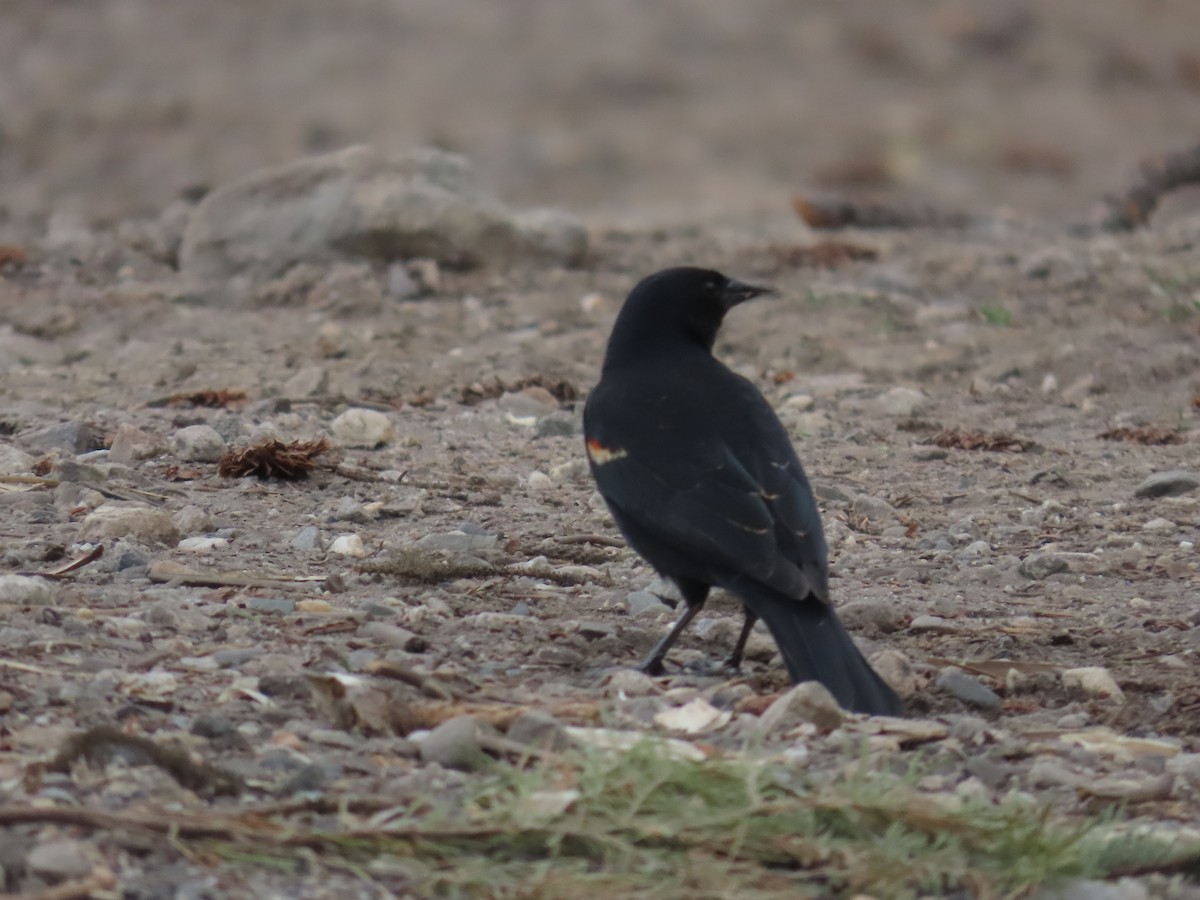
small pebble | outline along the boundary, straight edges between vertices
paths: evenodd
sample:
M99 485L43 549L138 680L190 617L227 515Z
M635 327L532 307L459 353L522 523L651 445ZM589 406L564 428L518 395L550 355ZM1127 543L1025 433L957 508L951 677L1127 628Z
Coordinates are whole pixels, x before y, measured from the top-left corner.
M528 476L527 483L528 489L532 492L543 492L551 490L554 484L551 478L543 472L535 471Z
M285 615L293 613L296 608L296 602L288 598L270 597L252 597L247 602L247 608L253 611Z
M1019 565L1018 572L1031 580L1038 580L1046 578L1052 575L1068 571L1070 567L1068 561L1060 555L1049 552L1039 552L1028 555Z
M881 410L888 415L899 417L911 417L923 411L926 406L926 397L921 391L902 386L896 386L879 396L876 401Z
M1176 524L1172 521L1166 518L1158 517L1149 520L1142 525L1142 531L1159 532L1170 532L1176 530Z
M27 868L34 874L52 881L59 881L71 878L80 878L92 872L93 864L88 845L81 841L67 838L61 838L40 843L31 850L26 859Z
M329 552L332 553L355 558L362 558L366 556L367 552L363 542L359 535L351 533L342 535L334 539L329 547Z
M1063 687L1070 692L1075 692L1090 697L1108 698L1118 702L1123 702L1125 697L1123 690L1119 687L1107 669L1102 667L1082 667L1062 671L1061 676Z
M177 545L177 549L186 552L201 554L228 547L229 543L226 539L218 537L210 537L199 536L182 539Z
M346 447L372 449L391 443L395 434L391 419L385 414L374 410L359 408L351 408L336 417L330 425L330 431L339 444Z
M1200 487L1200 477L1185 471L1174 470L1150 475L1135 489L1135 497L1142 498L1156 498L1183 495Z
M919 682L911 661L907 655L900 651L889 649L880 652L871 657L870 663L883 680L902 698L908 698L916 693Z
M51 582L39 577L15 575L0 575L0 603L11 604L16 606L29 605L47 605L53 603L56 591Z
M291 540L291 546L295 549L303 552L321 550L321 532L319 526L307 526L298 532Z
M448 768L473 771L490 767L493 763L481 747L480 732L484 725L473 716L465 715L452 718L442 723L424 736L419 745L420 758L425 764L436 763Z
M1002 705L1002 699L993 691L973 676L958 669L948 667L940 672L935 683L938 688L966 703L985 710L998 710Z
M760 717L758 723L758 731L765 735L780 735L802 724L810 723L825 731L831 731L839 727L844 719L844 712L828 689L824 685L814 681L807 681L796 685L774 701Z
M158 438L143 431L128 423L123 423L117 428L110 445L108 459L112 462L127 465L157 456L163 448Z
M656 595L648 591L635 591L627 594L624 602L627 614L631 617L637 617L641 616L654 617L665 614L670 615L673 611Z
M226 441L211 425L199 424L181 428L173 434L171 440L173 450L176 456L183 460L198 462L217 462L227 449Z

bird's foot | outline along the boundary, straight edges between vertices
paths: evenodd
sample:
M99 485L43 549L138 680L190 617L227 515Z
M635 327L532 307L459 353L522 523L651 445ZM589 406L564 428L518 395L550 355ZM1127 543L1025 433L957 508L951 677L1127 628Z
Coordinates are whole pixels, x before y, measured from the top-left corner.
M636 667L636 670L652 677L658 677L666 675L662 657L655 656L651 656Z

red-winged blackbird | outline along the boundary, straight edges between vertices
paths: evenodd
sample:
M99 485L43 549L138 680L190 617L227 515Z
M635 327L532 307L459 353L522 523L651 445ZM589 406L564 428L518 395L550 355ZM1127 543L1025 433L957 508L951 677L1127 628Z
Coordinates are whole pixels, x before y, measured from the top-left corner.
M630 546L678 587L687 605L682 617L642 665L644 670L656 674L673 642L704 605L711 587L718 586L741 598L747 618L729 664L739 666L752 625L761 618L772 632L793 682L819 680L847 709L876 714L900 714L901 701L862 657L829 603L827 549L813 493L784 428L757 387L715 359L711 348L727 311L772 289L740 283L711 270L673 267L650 276L636 286L621 309L608 344L600 381L587 400L584 416L586 452L599 489Z

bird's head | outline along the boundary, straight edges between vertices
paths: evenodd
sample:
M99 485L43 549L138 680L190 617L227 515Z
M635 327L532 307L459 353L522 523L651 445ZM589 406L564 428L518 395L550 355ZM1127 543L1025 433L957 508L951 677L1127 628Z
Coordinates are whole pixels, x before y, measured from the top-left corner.
M630 293L615 323L609 349L609 359L636 344L667 344L682 341L711 351L724 317L732 308L754 297L774 293L773 288L743 283L713 270L691 267L679 267L662 270L643 279Z

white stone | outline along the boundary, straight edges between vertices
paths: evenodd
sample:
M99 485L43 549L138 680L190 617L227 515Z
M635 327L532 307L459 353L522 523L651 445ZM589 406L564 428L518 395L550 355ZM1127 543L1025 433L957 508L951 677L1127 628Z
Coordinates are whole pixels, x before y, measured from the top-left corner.
M371 449L390 443L394 438L394 427L389 417L383 413L373 410L361 408L351 408L336 417L330 425L331 433L340 444L347 447Z
M362 558L366 556L367 552L363 542L359 535L351 533L342 535L334 539L329 548L328 552L355 558Z
M1061 673L1062 685L1069 691L1077 690L1089 696L1109 698L1122 703L1125 697L1124 693L1107 670L1102 667L1082 667L1066 670Z
M907 417L915 415L923 411L927 405L925 396L921 391L902 386L896 386L879 396L876 401L882 411L889 415L900 417Z

